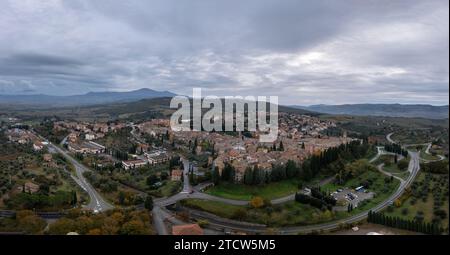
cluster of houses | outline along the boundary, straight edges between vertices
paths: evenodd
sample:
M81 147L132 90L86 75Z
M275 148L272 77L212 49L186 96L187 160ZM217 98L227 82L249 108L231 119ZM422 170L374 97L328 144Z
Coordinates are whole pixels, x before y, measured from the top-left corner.
M257 165L260 170L270 170L273 164L285 164L288 160L292 160L296 162L301 162L312 154L317 153L331 147L339 146L341 144L350 142L352 139L345 136L339 137L329 137L321 133L329 127L335 127L335 123L328 121L323 121L318 118L304 115L280 113L279 135L278 140L274 143L261 143L258 138L258 134L256 131L253 137L249 138L242 135L236 136L223 135L219 133L197 132L175 132L173 135L176 140L184 144L192 144L192 141L197 140L197 147L194 151L198 154L203 153L211 153L208 151L203 151L202 145L204 141L208 141L208 144L213 144L216 155L214 161L214 166L221 172L227 162L232 165L236 171L235 175L237 183L242 180L247 167Z
M301 137L305 136L314 137L320 137L322 131L332 127L336 127L336 124L332 121L319 119L319 118L311 116L294 114L281 112L279 115L279 129L280 131L279 136L284 137L290 137L294 138L299 136Z
M6 136L8 137L9 141L21 144L27 144L32 143L33 148L35 151L39 151L43 150L47 143L40 140L35 134L28 130L17 128L13 128L6 131Z
M187 146L197 154L211 154L214 150L215 157L210 156L210 162L221 172L226 163L232 164L236 171L236 181L241 180L247 167L257 165L259 169L270 170L273 164L283 164L290 160L300 162L309 156L329 148L351 141L347 136L337 137L329 137L323 134L325 129L337 126L331 121L325 121L311 116L287 113L279 113L279 133L278 140L273 143L260 143L257 131L252 133L253 137L246 137L242 135L232 136L214 132L171 132L170 123L168 119L156 119L141 123L135 126L140 132L152 135L168 134L168 139L175 142L176 146ZM125 123L85 123L61 121L54 123L54 128L71 130L67 140L69 150L75 153L92 154L100 154L105 153L106 147L93 141L109 132L125 127ZM132 159L122 161L122 167L127 170L138 168L148 165L160 164L169 161L171 157L169 153L163 149L150 150L149 145L139 141L137 150L142 155L134 155ZM177 179L182 177L182 173L175 172L172 178ZM194 140L197 148L192 148ZM36 148L41 146L38 142ZM84 134L84 139L79 138Z
M108 133L125 127L125 123L116 123L112 122L104 123L93 123L75 122L59 121L54 123L54 130L58 131L63 130L68 130L72 133L69 134L68 140L72 142L76 142L80 136L85 140L90 141L104 137Z
M66 141L69 151L74 153L89 154L102 154L106 153L106 147L96 142L94 140L104 137L109 132L113 132L123 128L127 125L123 123L116 123L112 122L106 123L84 123L60 121L54 123L54 130L69 130L70 132ZM148 165L154 165L164 163L171 159L167 151L160 149L149 151L150 147L148 144L142 143L138 143L137 150L143 153L143 155L133 155L133 159L121 161L122 167L127 170L138 168ZM152 127L156 126L166 130L169 124L168 120L152 120L138 125L139 129L148 130L148 127Z

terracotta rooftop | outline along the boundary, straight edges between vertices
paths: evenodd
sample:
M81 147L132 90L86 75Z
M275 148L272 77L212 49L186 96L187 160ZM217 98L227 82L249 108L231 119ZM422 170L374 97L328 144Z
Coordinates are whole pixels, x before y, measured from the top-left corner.
M175 235L203 235L203 229L197 224L188 224L186 225L181 225L173 226L172 229L172 234Z
M183 172L182 170L175 169L174 171L173 169L171 175L174 176L182 176Z

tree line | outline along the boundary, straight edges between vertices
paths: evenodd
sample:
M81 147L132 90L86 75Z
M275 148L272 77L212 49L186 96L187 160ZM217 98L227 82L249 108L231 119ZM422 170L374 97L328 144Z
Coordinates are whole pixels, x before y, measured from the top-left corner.
M384 147L385 150L389 152L395 153L403 156L406 157L408 156L408 151L403 149L399 144L394 143L392 144L386 144Z
M434 223L427 223L423 221L410 220L404 219L397 217L387 216L383 213L376 213L378 212L369 211L367 221L371 223L375 223L395 228L418 232L433 235L439 235L444 232L443 228L439 227L439 225Z
M370 146L367 142L363 142L356 140L349 143L339 145L340 146L329 148L319 153L314 154L300 164L292 160L288 160L285 164L273 164L270 170L259 169L257 165L245 169L243 179L243 183L249 185L259 185L281 181L287 179L297 178L302 181L309 181L321 172L325 174L336 174L336 167L330 164L340 161L343 166L343 162L358 159L364 157L368 153ZM224 168L220 176L220 174L216 167L212 173L212 181L217 184L221 181L235 182L236 171L232 164L226 162Z
M421 170L422 168L424 172L428 172L434 174L448 174L449 172L449 168L448 161L446 160L440 160L442 161L438 161L430 162L426 164L421 163Z
M300 202L298 203L308 204L315 207L320 209L323 210L327 209L331 211L332 207L336 205L336 200L331 196L320 190L320 187L315 187L311 189L311 193L310 195L304 194L300 192L297 192L295 196L295 201Z

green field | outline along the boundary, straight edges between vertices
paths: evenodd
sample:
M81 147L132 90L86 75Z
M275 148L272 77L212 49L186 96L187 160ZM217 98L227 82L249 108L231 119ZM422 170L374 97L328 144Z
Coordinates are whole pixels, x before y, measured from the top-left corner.
M408 173L407 168L403 170L399 168L397 163L396 165L394 162L394 156L392 155L382 155L374 162L372 163L375 165L384 164L383 169L383 170L403 179L406 179L409 175L409 171ZM406 161L407 159L408 165L410 159L409 157L401 160ZM390 162L387 165L386 162Z
M425 153L425 152L423 149L420 153L420 157L421 159L433 161L434 160L438 160L441 159L437 156L434 156L430 154Z
M228 218L233 218L234 215L237 210L242 209L247 209L247 207L243 206L230 205L225 203L214 201L205 200L199 199L186 199L181 201L181 204L187 207L188 207L201 210L212 213L221 217Z
M426 143L430 141L431 139L431 135L429 130L408 130L404 130L398 131L393 134L391 138L396 142L402 144L417 144Z
M285 180L283 181L271 183L264 185L259 186L255 185L248 185L229 183L221 183L217 185L206 190L205 193L216 196L226 198L238 200L251 200L255 196L259 196L263 198L269 199L273 199L283 197L298 191L298 180Z
M324 191L331 192L335 191L340 188L344 188L346 187L351 188L355 188L361 185L365 181L370 181L371 183L367 190L376 193L373 199L361 202L359 207L352 212L357 212L369 209L372 207L388 198L398 187L400 183L395 179L391 181L387 182L386 176L379 172L372 171L368 171L355 178L348 181L341 185L330 183L322 186L321 189Z
M163 186L158 189L162 196L164 197L168 197L175 194L180 191L182 186L181 182L175 181L167 181Z
M225 218L234 219L237 211L244 211L244 218L238 219L242 221L264 224L273 227L316 224L331 221L338 218L341 218L344 214L339 213L339 214L328 211L323 211L308 205L298 203L293 201L280 205L275 205L257 209L251 208L248 206L241 206L231 205L220 202L197 199L186 199L181 202L184 206L208 212Z
M333 191L342 187L357 187L363 182L367 181L371 182L368 190L376 193L373 199L361 202L360 205L351 212L338 212L322 211L309 205L303 204L293 201L278 205L272 205L261 208L255 209L248 206L236 206L218 202L196 199L187 199L182 201L183 205L193 208L209 212L225 218L235 218L236 211L241 210L245 211L245 218L239 220L264 224L274 227L300 225L316 224L336 220L343 219L347 217L370 209L388 198L399 187L399 181L395 179L391 180L381 173L377 171L368 171L342 185L338 185L331 183L322 186L322 190L327 191ZM259 192L258 195L266 194L277 188L277 186L252 187L241 185L228 185L223 187L217 186L221 189L213 189L214 193L208 192L215 195L219 194L223 197L225 193L230 198L234 199L247 200L252 197L247 194L249 188L257 188L250 190ZM289 187L294 184L284 182L278 187ZM283 194L279 190L276 194ZM268 198L273 198L273 196L265 197ZM234 190L233 194L230 190ZM286 188L285 191L290 190Z
M394 216L406 219L413 220L419 212L423 215L423 220L426 222L432 222L433 218L435 218L434 211L435 201L433 197L433 189L437 187L444 188L443 185L434 180L430 182L429 191L425 194L426 199L414 197L414 195L410 195L403 201L399 207L393 206L383 211L387 216ZM445 219L441 220L441 224L444 228L448 228L449 221L448 218L449 209L448 192L446 198L444 202L439 208L444 210L448 216ZM425 173L421 172L419 174L414 182L419 184L423 184L425 180ZM443 175L430 175L437 179L444 178L449 178Z

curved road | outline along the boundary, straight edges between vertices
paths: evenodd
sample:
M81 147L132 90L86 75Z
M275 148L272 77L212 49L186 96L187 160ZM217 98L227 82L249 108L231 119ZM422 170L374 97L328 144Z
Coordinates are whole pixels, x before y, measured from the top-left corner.
M410 161L408 167L409 176L405 180L398 177L393 176L401 181L397 190L386 200L369 210L357 214L345 219L326 223L306 226L299 226L279 228L278 232L281 234L296 234L301 232L305 233L313 231L328 230L336 229L342 224L354 223L362 220L366 218L370 210L377 212L382 210L393 203L396 199L400 197L405 189L407 187L411 184L417 175L420 169L420 161L419 152L408 151L410 157ZM199 187L205 186L204 184L193 188L192 194L180 193L168 198L162 199L155 203L155 208L164 207L186 198L197 198L228 203L236 205L244 205L248 204L248 201L244 201L228 199L213 196L199 192ZM233 224L226 222L228 220L214 215L202 213L198 215L194 214L194 216L209 220L211 225L218 226L224 228L232 229L240 231L246 231L252 233L263 233L267 231L267 228L263 227L251 227L245 221L240 225L235 222ZM272 200L273 204L282 203L292 200L295 196L294 194L283 198ZM369 162L374 162L380 156L384 154L391 154L391 153L383 151L382 147L377 147L379 153ZM389 133L386 138L390 143L395 143L391 137L393 133ZM377 168L383 173L389 176L391 175L383 170L381 164ZM165 218L169 217L170 213L165 210ZM187 184L190 188L189 180L187 178Z
M445 157L441 155L435 155L440 158L436 160L430 160L422 159L424 162L429 163L427 162L432 162L441 161L445 159ZM430 152L430 150L432 146L432 145L433 144L429 143L425 151L426 154L431 155L433 155Z
M345 224L357 222L362 220L366 218L368 214L369 210L365 211L345 219L326 223L306 226L302 226L288 227L279 228L278 232L281 234L297 234L302 232L306 233L314 231L326 230L330 230L338 228L340 224ZM373 211L380 211L393 203L396 199L400 197L404 190L414 179L420 169L419 162L418 153L411 153L411 159L408 170L410 174L407 180L402 182L401 183L395 193L391 195L388 199L371 209ZM246 231L256 233L263 233L267 231L267 229L254 228L250 228L242 226L238 228L234 228L226 225L222 223L223 227L227 228L234 229L241 231ZM210 220L217 225L217 220L211 217L207 219Z
M108 210L114 208L113 206L101 197L98 193L90 184L82 174L86 171L91 171L88 169L71 156L64 150L48 141L48 147L53 150L61 154L74 165L75 168L76 176L70 175L80 187L87 192L90 198L90 201L86 208L94 211L95 212L100 212Z

